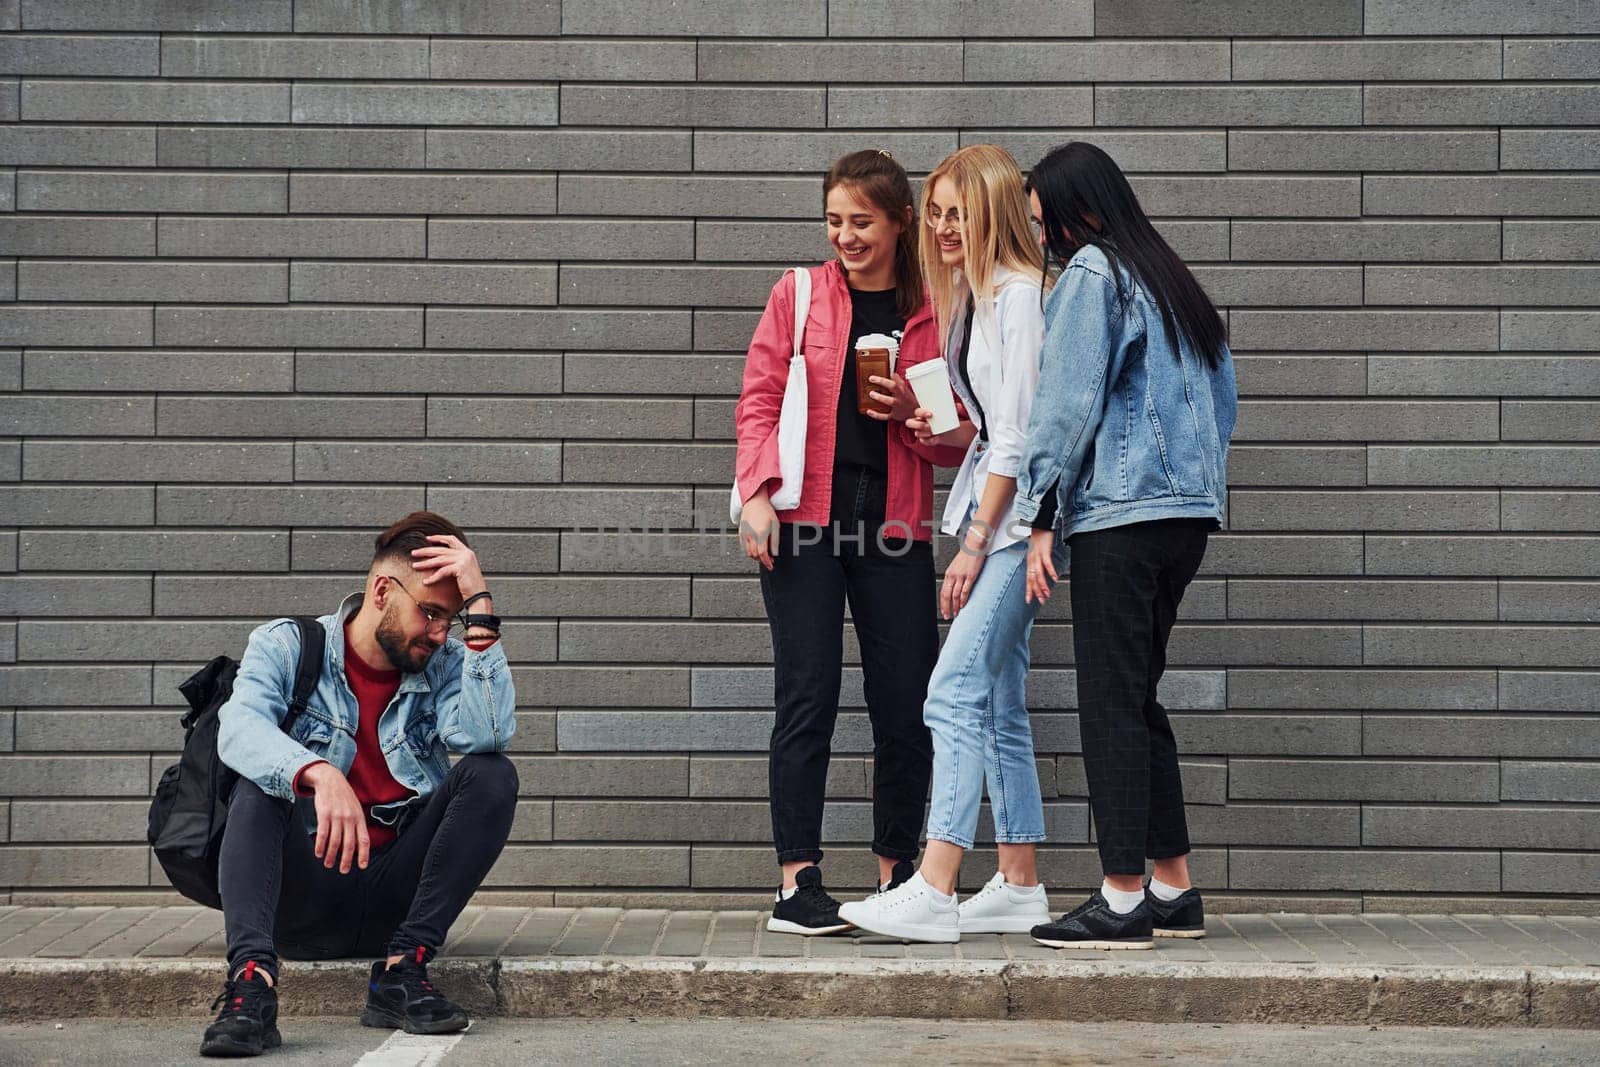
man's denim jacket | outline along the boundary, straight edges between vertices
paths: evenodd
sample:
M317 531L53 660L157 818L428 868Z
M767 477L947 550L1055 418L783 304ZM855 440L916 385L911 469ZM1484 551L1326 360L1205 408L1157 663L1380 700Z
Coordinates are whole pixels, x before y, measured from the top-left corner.
M1226 519L1226 452L1237 418L1237 393L1232 358L1225 346L1218 367L1212 368L1184 341L1176 353L1163 326L1158 306L1145 288L1124 273L1119 287L1104 252L1089 244L1074 255L1046 300L1040 375L1017 485L1016 513L1031 523L1038 512L1042 495L1059 479L1056 529L1060 536L1170 517Z
M256 628L250 636L229 700L219 709L219 756L225 764L272 796L294 801L294 777L313 761L324 760L347 774L354 758L359 706L346 678L344 621L360 606L362 593L348 596L335 613L321 617L327 641L320 679L306 709L287 734L281 729L292 690L301 645L293 620L279 619ZM390 771L398 783L415 793L412 799L372 807L372 820L391 826L442 783L450 768L447 752L484 753L506 750L513 735L515 698L510 670L501 641L478 653L451 639L431 656L422 672L404 674L398 691L378 721L378 737ZM314 811L302 803L300 816L314 829Z

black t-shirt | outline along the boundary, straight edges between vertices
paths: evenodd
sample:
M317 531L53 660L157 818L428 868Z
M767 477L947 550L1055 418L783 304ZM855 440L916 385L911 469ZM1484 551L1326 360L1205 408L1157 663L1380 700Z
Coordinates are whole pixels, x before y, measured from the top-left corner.
M887 424L858 413L857 367L855 353L856 343L861 337L875 333L894 336L904 331L905 323L898 310L895 290L865 291L851 289L852 319L840 390L837 417L838 430L834 458L834 466L858 465L887 475Z
M970 348L972 336L974 311L974 302L969 296L964 315L962 341L958 356L958 371L968 394L972 398L977 409L979 425L979 437L986 445L989 440L987 425L987 416L983 413L981 404L977 399L970 374L969 367Z

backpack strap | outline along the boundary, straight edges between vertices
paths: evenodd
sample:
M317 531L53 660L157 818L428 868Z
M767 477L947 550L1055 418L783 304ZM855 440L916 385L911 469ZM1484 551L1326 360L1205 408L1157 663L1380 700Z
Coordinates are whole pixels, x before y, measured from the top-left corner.
M301 642L301 651L288 713L281 728L287 732L306 707L320 677L325 649L326 631L318 619L310 617L294 617L294 621L299 631Z

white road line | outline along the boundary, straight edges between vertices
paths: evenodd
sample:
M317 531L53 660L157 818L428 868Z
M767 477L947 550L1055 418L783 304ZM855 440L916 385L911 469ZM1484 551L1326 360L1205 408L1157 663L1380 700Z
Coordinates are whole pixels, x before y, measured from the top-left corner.
M436 1067L463 1037L465 1032L442 1036L414 1035L397 1030L378 1047L368 1052L355 1062L354 1067Z

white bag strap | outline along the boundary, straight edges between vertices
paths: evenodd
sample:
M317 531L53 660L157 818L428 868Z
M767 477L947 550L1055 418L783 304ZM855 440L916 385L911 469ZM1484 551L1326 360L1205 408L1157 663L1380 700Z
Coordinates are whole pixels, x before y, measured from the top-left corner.
M791 268L795 281L795 318L793 330L792 358L800 355L805 324L808 316L811 297L812 282L809 269L803 267Z

